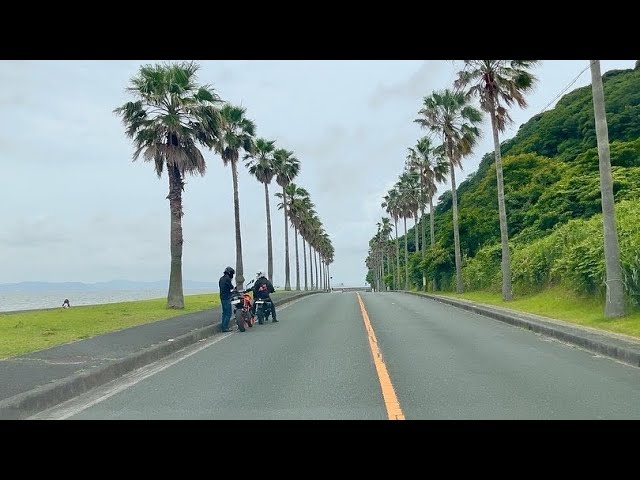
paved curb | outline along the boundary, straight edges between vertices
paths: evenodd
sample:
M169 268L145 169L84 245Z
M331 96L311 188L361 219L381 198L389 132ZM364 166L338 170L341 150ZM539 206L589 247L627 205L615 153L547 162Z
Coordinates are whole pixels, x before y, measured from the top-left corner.
M640 341L623 335L612 333L605 333L591 328L573 325L557 320L526 313L510 311L497 307L482 305L471 302L434 295L405 291L400 292L430 299L472 312L544 335L582 348L636 367L640 367Z
M216 324L194 330L169 341L165 341L114 361L106 365L75 374L68 377L0 401L0 420L11 419L15 420L24 419L42 411L48 409L116 379L132 371L152 363L220 332L221 328L220 324ZM324 292L322 291L312 291L289 296L278 301L276 305L281 306L303 297Z

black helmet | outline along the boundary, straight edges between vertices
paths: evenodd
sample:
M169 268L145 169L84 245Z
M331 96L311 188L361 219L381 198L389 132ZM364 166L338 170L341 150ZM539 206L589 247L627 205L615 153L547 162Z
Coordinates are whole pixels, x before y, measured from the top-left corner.
M226 267L226 269L224 271L225 274L230 274L228 275L233 276L235 274L235 270L231 267Z

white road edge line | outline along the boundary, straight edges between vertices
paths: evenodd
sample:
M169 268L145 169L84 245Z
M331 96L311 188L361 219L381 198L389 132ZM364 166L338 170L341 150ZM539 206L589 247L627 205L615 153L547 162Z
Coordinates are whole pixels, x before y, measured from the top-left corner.
M158 361L140 368L93 390L39 413L27 418L27 420L63 420L77 414L148 378L227 338L237 332L231 332L208 341L204 344L196 347L190 346L173 354L167 358ZM279 312L300 301L305 297L292 301L278 308ZM181 356L172 360L177 354Z

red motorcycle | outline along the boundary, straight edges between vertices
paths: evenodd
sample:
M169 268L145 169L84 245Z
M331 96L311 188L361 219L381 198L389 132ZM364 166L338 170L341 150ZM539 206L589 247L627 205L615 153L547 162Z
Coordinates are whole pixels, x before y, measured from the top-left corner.
M252 280L244 290L240 290L234 289L232 293L231 302L234 314L239 331L244 332L247 326L249 327L253 327L255 323L255 318L252 312L251 300L252 300L250 293L253 282Z

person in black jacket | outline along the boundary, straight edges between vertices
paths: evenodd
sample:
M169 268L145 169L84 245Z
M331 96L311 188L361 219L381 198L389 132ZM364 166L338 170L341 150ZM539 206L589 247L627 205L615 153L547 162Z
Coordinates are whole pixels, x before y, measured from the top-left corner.
M232 292L235 288L231 281L236 271L231 267L227 267L219 281L219 291L222 309L222 322L221 327L223 332L228 332L232 331L229 327L232 313L231 298Z
M265 272L258 272L257 275L256 280L253 286L253 293L254 303L256 299L264 300L268 300L271 304L271 310L273 319L272 322L278 322L276 312L275 303L270 299L270 294L275 292L273 285L266 277ZM254 304L254 312L255 310L255 302Z

